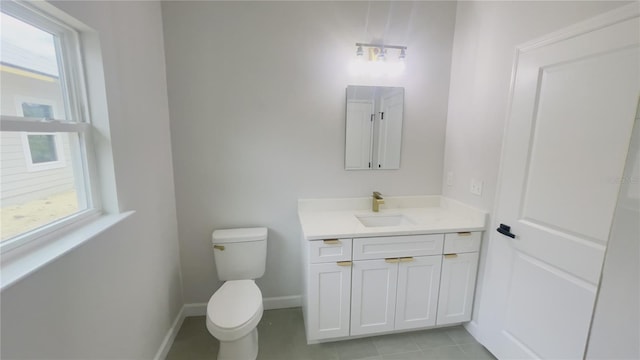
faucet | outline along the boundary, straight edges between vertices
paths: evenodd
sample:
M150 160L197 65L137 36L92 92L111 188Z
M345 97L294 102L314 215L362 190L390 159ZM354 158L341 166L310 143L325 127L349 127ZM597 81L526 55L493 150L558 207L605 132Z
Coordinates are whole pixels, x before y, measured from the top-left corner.
M379 210L379 205L384 204L384 200L382 196L379 192L375 191L377 192L373 192L372 205L372 211L374 212L378 212Z

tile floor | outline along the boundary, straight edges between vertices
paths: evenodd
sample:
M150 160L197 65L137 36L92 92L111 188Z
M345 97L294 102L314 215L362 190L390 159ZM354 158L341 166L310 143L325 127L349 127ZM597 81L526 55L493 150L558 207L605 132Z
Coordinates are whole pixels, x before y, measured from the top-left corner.
M428 330L343 341L311 345L306 344L301 308L266 310L258 327L259 335L259 350L258 359L267 360L381 360L402 359L406 360L419 359L496 359L461 326L443 329ZM186 318L167 356L167 360L215 359L219 344L207 331L204 316Z

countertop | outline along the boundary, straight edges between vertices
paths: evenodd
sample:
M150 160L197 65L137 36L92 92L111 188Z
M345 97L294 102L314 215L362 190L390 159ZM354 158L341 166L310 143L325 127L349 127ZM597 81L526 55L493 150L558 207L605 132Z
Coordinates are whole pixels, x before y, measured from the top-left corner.
M380 206L380 211L376 213L371 210L372 197L362 198L320 199L298 199L298 212L303 234L304 240L316 240L332 238L349 238L381 236L441 233L471 231L482 231L486 230L487 213L457 201L440 196L404 196L398 197L384 196L385 204ZM374 216L401 215L412 221L410 225L370 227L365 227L355 216Z

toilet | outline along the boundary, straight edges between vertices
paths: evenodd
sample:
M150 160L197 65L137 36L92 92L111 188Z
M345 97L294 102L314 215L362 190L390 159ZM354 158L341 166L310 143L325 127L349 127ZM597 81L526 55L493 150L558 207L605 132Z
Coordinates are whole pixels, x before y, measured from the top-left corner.
M265 271L266 258L267 228L240 228L234 229L215 230L212 235L212 240L214 248L214 257L218 278L226 282L213 294L208 303L206 315L206 325L209 332L220 341L218 360L255 360L258 353L258 336L257 327L263 313L262 293L255 283L254 279L262 277Z

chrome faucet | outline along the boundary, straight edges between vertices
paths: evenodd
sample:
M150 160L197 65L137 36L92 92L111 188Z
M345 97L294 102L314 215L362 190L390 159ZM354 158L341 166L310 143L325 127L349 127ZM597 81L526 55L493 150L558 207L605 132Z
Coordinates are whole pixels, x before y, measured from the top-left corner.
M382 196L379 192L375 191L377 192L373 192L372 205L372 211L374 212L378 212L379 210L379 205L384 204L384 200Z

